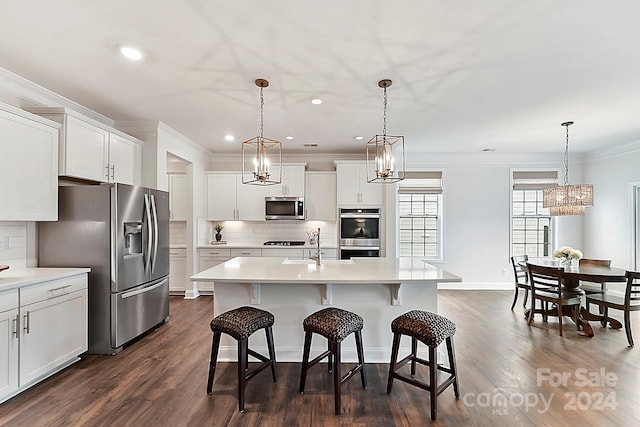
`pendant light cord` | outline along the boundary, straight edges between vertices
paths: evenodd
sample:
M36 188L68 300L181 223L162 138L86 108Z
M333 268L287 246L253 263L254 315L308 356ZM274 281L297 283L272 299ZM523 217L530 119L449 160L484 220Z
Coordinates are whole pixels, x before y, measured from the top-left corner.
M263 112L264 108L264 106L263 87L260 87L260 142L264 141L263 140L263 132L264 116Z
M383 88L383 136L387 137L386 136L386 120L387 100L387 90L386 86L384 87Z
M569 158L569 127L570 123L564 123L566 124L562 124L566 127L566 141L564 159L565 174L564 175L564 185L567 186L569 181L568 180Z

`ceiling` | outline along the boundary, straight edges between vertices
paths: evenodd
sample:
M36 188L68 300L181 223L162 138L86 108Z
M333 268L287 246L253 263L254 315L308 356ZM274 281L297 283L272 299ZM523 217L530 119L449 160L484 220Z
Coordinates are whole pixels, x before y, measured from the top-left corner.
M599 0L543 0L524 2L509 0L460 0L453 2L426 0L374 0L168 1L3 0L0 28L0 66L114 120L159 120L216 153L239 153L241 142L259 135L259 89L253 81L265 77L271 84L264 91L264 137L283 141L283 153L362 153L365 141L382 131L382 91L376 83L385 77L394 81L388 90L387 133L405 136L407 153L467 153L489 148L505 153L564 151L564 121L576 121L570 129L570 151L579 152L640 140L640 24L640 1L624 0L612 4ZM147 54L142 62L132 62L118 55L118 45L131 42ZM319 107L309 103L315 96L325 100ZM227 133L237 137L232 143L223 139Z

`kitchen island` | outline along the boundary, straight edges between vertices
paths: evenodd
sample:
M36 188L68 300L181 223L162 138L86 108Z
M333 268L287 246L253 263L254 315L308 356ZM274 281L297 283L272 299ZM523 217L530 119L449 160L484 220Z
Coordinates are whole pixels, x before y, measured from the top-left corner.
M217 315L228 310L245 305L252 305L271 312L275 315L274 337L278 361L301 362L304 335L302 327L302 320L311 313L330 306L334 306L357 313L364 318L363 340L366 362L389 363L392 337L390 325L394 318L410 310L416 309L437 312L437 283L460 282L461 278L418 259L406 258L353 258L349 260L323 260L319 266L312 260L277 257L237 257L192 276L191 281L215 283L213 314ZM237 352L236 341L223 335L218 360L235 360ZM352 336L346 339L343 348L343 359L348 362L357 360ZM267 350L264 334L256 333L251 338L251 345L260 351ZM312 354L317 354L326 349L326 343L317 339L313 341ZM407 350L410 344L408 340L403 345Z

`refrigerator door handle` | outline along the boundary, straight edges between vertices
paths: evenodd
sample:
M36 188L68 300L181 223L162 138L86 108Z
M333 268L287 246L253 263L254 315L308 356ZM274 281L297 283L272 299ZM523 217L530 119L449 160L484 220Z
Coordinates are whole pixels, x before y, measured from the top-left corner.
M124 299L138 295L144 293L149 292L155 289L164 285L168 280L168 278L166 278L152 286L139 289L121 294L121 298Z
M145 263L144 267L145 269L145 274L148 274L151 259L152 249L152 239L153 237L152 220L149 203L149 198L148 194L144 194L144 204L147 221L148 236L148 240Z
M159 233L158 218L157 209L155 201L155 197L152 193L151 198L151 210L153 217L153 227L154 231L153 238L153 254L151 258L151 273L154 273L156 265L157 254L158 248L158 241Z

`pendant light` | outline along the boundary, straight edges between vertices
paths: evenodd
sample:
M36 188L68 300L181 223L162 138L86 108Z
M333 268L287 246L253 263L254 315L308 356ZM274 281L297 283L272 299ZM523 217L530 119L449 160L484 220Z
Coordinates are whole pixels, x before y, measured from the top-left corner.
M378 86L383 89L383 134L374 136L366 145L367 182L384 183L395 183L405 178L405 169L404 136L392 136L386 134L387 88L391 86L393 80L387 79L383 79L378 82Z
M569 136L569 126L575 122L569 121L560 124L566 128L566 140L564 158L564 164L565 170L563 186L550 187L543 190L543 207L549 207L551 216L584 215L587 206L593 206L593 186L589 184L568 185L569 156L568 152Z
M264 117L264 102L263 89L269 86L269 82L265 79L256 79L255 83L260 89L260 135L242 143L242 183L254 185L275 185L281 183L281 169L282 159L281 142L263 137Z

